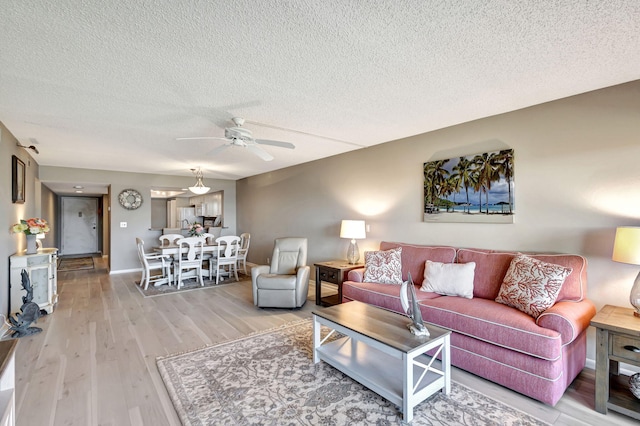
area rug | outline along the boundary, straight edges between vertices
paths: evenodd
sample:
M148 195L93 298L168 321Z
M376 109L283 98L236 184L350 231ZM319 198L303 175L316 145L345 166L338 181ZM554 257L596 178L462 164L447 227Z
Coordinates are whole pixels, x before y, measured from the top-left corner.
M312 364L312 320L305 320L265 332L185 353L158 358L157 366L179 417L185 426L201 425L400 425L404 424L397 407L325 363ZM414 409L413 425L546 425L542 421L452 381L452 392L446 396L439 392Z
M230 285L239 284L244 281L250 280L251 279L241 275L239 275L239 281L235 281L235 278L223 280L218 284L213 280L203 279L204 286L201 286L199 282L195 279L184 280L180 289L179 290L175 284L170 286L165 284L155 287L152 282L145 291L139 284L139 280L135 280L136 287L144 297L154 297L175 294L184 292L201 290L222 287Z
M58 272L83 270L94 269L94 264L93 257L86 257L68 258L62 257L58 265Z

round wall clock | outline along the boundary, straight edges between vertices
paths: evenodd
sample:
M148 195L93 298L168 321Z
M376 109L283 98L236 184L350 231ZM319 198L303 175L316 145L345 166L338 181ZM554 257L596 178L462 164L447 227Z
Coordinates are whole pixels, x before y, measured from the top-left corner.
M142 203L142 195L137 191L133 189L125 189L119 194L118 199L120 205L126 209L130 210L134 210L140 207Z

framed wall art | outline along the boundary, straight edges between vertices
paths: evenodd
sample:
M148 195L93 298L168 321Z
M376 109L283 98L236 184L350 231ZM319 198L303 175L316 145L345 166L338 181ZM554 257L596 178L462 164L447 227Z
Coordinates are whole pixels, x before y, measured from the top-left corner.
M515 215L514 182L514 154L512 149L497 151L449 159L425 162L423 167L424 179L424 222L466 222L489 223L513 223Z
M25 203L25 166L24 162L20 160L17 156L13 155L12 158L12 199L13 203Z

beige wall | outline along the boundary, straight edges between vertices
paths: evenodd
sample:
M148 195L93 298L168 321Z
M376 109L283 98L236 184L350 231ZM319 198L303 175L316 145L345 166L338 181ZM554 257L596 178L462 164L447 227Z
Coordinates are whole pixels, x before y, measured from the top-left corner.
M0 160L3 164L0 168L0 213L0 226L3 230L0 235L0 313L6 316L8 311L9 277L9 256L26 248L26 240L23 234L9 234L9 227L23 219L39 216L41 203L38 176L38 165L26 150L18 147L16 138L0 122ZM25 163L25 204L12 204L12 155L15 155Z
M588 295L599 308L606 304L628 306L628 294L639 267L610 261L615 228L619 225L640 225L640 80L625 84L392 142L238 181L238 231L252 233L251 262L263 263L270 254L274 238L281 236L305 236L309 238L309 262L345 258L348 242L338 238L340 219L365 219L371 228L366 240L359 241L361 251L376 248L381 240L512 250L577 253L586 256L589 262ZM515 155L515 199L517 211L514 224L451 224L422 222L422 165L426 161L474 154L513 147ZM594 332L590 330L588 358L594 359Z
M58 240L58 228L56 225L54 218L56 217L58 205L58 197L50 189L43 185L39 184L41 191L41 201L40 216L46 219L50 222L50 232L47 233L45 238L42 242L43 246L49 248L57 247L56 241Z

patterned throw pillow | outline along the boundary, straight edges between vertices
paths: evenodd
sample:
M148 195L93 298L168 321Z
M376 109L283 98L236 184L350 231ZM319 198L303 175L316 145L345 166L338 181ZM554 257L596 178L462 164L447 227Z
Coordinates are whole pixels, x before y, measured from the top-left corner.
M368 282L401 285L402 283L402 272L401 255L402 247L397 248L384 251L365 251L365 261L364 282Z
M505 276L498 295L495 301L515 308L536 318L553 305L567 276L572 272L573 269L545 262L523 255L518 255L512 260Z

